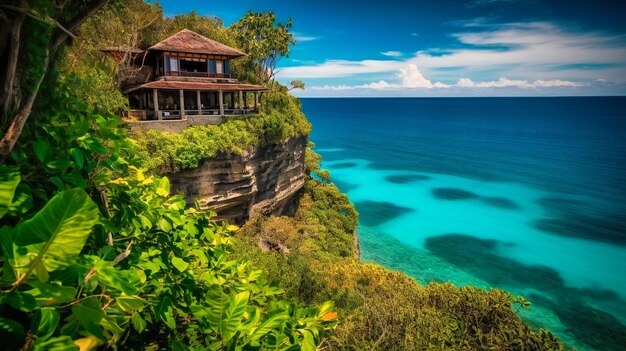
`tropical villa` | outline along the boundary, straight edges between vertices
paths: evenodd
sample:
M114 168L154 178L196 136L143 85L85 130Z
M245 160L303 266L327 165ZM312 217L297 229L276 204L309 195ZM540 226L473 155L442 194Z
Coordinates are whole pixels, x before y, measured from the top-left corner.
M123 93L128 97L130 110L129 117L139 122L166 121L184 121L188 124L219 124L225 115L240 115L258 112L260 94L268 89L264 86L238 83L236 79L231 78L231 60L245 55L245 53L189 30L185 29L144 50L131 50L120 48L109 48L101 50L119 62L129 54L131 64L120 68L121 86Z

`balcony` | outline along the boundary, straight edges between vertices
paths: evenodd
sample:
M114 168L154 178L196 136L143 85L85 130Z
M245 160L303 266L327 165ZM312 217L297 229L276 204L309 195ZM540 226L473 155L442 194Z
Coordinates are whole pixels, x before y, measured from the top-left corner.
M165 72L165 76L186 77L210 78L230 78L230 74L218 73L201 72L183 71L174 71L170 70Z

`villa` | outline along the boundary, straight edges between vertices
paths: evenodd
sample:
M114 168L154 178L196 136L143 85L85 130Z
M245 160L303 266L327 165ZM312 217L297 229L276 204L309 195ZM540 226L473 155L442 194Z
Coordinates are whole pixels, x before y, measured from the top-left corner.
M243 115L258 112L259 102L261 93L269 89L263 86L239 83L231 77L231 60L244 56L243 52L205 37L190 30L185 29L144 50L130 50L119 48L107 48L102 51L120 62L126 53L132 56L130 67L121 66L120 72L122 92L128 97L130 110L129 117L137 122L178 121L185 125L192 124L219 124L225 115Z

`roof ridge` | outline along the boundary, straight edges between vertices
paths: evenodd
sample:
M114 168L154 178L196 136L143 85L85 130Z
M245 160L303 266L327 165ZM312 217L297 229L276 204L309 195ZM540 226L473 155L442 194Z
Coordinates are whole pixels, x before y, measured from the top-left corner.
M230 56L243 56L247 54L237 49L231 47L218 41L207 37L201 34L184 27L183 29L151 46L148 50L155 50L184 52L199 53L218 54Z

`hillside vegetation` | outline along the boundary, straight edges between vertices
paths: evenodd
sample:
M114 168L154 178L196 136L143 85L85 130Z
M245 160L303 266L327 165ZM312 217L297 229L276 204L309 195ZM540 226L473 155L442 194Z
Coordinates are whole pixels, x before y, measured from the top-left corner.
M223 123L219 125L196 126L188 128L179 134L167 133L154 130L134 132L133 138L136 139L149 169L157 171L163 174L197 168L202 159L213 157L219 152L228 152L241 155L244 151L253 147L282 142L287 139L299 135L309 135L311 126L301 111L301 105L298 99L287 94L285 88L275 84L274 91L264 94L260 114L241 117L231 116Z
M147 350L449 350L559 350L563 347L550 332L533 330L514 313L529 303L498 290L486 291L443 284L418 285L413 279L373 264L360 263L354 256L354 233L359 217L349 199L331 183L329 174L316 168L321 157L307 149L306 172L315 172L323 181L309 179L300 195L298 209L293 217L256 217L241 228L212 220L214 213L187 208L182 197L170 194L168 178L158 174L196 167L201 159L222 152L242 152L251 146L279 142L296 134L308 135L311 127L300 110L299 101L287 94L287 89L271 82L271 65L293 45L288 23L276 23L272 14L248 14L230 29L218 19L190 14L164 18L161 7L139 0L114 1L93 14L105 1L92 0L68 1L65 7L56 7L48 1L27 0L29 17L18 12L0 19L4 25L22 29L21 46L0 48L18 52L14 74L21 92L34 97L6 106L7 91L3 90L2 152L6 152L0 165L0 337L2 350L89 350L102 349ZM127 108L114 80L116 67L95 50L102 46L125 45L138 48L157 41L185 27L230 45L253 52L232 69L242 81L269 85L273 90L265 97L261 115L232 119L219 126L191 128L179 135L150 132L129 137L121 119L114 114ZM69 48L64 40L51 52L50 43L63 36L59 26L81 23L76 16L88 17ZM247 29L255 22L270 33L277 28L275 40L254 49ZM13 127L26 111L23 128ZM18 136L14 145L3 141Z
M286 297L307 303L318 303L327 299L333 299L337 308L339 323L334 333L324 343L335 350L562 350L563 346L554 335L544 330L533 330L515 312L521 308L527 308L531 305L521 297L516 297L497 289L487 291L472 287L457 287L450 284L432 283L423 287L413 279L401 273L390 271L376 264L360 262L354 255L354 234L358 215L346 196L331 183L310 179L302 193L297 211L293 217L256 217L244 225L236 235L236 256L249 257L250 262L268 272L268 280L284 288ZM309 150L309 166L319 159L313 151Z

